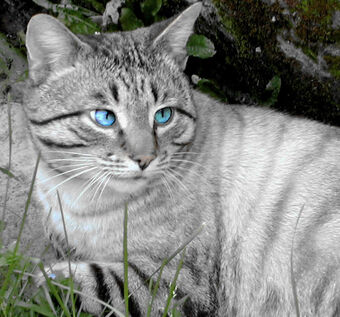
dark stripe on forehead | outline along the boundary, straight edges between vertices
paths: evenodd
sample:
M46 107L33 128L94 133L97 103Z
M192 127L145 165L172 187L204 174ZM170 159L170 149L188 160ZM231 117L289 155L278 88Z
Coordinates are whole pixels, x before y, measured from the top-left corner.
M159 101L158 100L158 94L156 86L154 83L151 83L151 91L154 97L155 102Z
M99 100L101 104L106 104L108 103L104 94L100 92L94 92L92 95L93 98Z
M118 89L117 85L112 81L110 81L109 86L110 91L113 97L116 101L117 102L119 102Z
M121 72L119 75L121 76L118 76L122 81L128 90L130 89L130 85L127 80L124 76L122 76Z
M75 112L67 114L63 114L58 116L43 120L37 120L31 119L29 120L31 124L38 125L43 126L41 125L46 125L54 121L59 120L65 119L68 118L78 116L84 112L82 111L78 111L76 112Z
M144 93L145 87L145 79L143 78L141 78L141 89Z

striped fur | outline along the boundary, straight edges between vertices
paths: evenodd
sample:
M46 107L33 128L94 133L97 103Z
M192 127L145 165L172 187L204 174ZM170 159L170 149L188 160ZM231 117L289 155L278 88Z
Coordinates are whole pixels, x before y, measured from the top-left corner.
M129 220L128 231L130 306L132 316L144 316L149 298L147 278L204 222L204 230L189 245L177 285L176 300L190 296L181 309L183 316L292 316L295 312L291 281L290 257L293 250L293 269L301 316L338 316L340 312L340 215L339 181L340 129L258 108L221 104L191 89L182 71L185 66L185 44L200 10L200 4L195 4L174 19L131 32L77 37L53 18L43 15L34 16L28 27L27 40L30 69L30 79L24 102L32 138L36 147L43 154L38 176L38 193L44 205L42 216L47 233L61 256L67 254L62 221L56 191L61 195L72 259L72 269L75 280L85 294L98 297L123 311L123 268L122 249L124 204L128 203ZM152 316L160 316L179 260L178 256L165 267ZM118 121L111 127L101 127L92 121L89 112L96 109L109 109L115 113ZM153 119L156 111L166 106L173 107L175 115L168 125L156 126ZM82 297L83 306L90 312L99 314L103 307L87 297ZM142 171L134 157L152 155L156 158ZM54 266L55 271L67 277L69 264L64 260ZM298 215L302 209L301 215L295 232Z

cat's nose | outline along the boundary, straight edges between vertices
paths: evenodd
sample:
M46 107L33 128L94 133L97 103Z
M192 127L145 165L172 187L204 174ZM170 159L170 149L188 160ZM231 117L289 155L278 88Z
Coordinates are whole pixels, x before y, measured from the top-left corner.
M137 162L141 170L142 170L146 169L149 165L156 157L155 155L139 155L132 158L132 159Z

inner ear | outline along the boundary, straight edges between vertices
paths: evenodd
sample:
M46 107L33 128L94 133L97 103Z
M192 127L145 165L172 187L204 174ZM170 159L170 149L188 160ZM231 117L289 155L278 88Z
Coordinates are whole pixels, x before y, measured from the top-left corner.
M35 83L44 80L52 72L61 71L71 66L79 50L84 49L89 49L89 46L83 42L60 22L56 19L46 14L39 14L32 17L27 27L26 41L29 69L29 76Z
M174 59L183 70L186 66L187 56L186 46L189 36L193 33L193 29L195 22L199 15L201 10L202 4L198 2L189 7L170 22L165 29L163 29L153 41L152 45L155 49L159 49L164 50Z

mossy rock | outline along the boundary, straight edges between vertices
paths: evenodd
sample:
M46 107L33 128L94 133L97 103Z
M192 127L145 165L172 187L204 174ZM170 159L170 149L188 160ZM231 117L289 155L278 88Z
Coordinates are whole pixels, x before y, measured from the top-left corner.
M225 42L221 45L222 39L218 39L216 48L219 53L214 60L210 61L210 66L215 65L215 71L204 72L205 66L200 67L201 76L212 76L217 69L224 72L224 77L219 75L214 78L229 95L228 100L235 102L241 101L240 96L249 96L249 101L279 109L292 114L305 116L325 122L339 125L340 120L339 51L339 20L340 2L336 0L324 1L320 0L302 1L289 0L283 1L267 1L249 0L245 1L231 0L207 0L205 5L216 8L217 16L215 22L215 30L222 28L217 31L225 37ZM266 88L273 78L280 78L280 90L275 99ZM213 23L209 20L210 28Z

